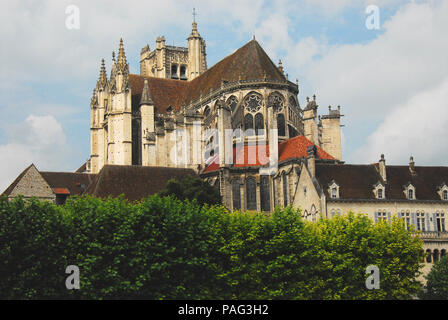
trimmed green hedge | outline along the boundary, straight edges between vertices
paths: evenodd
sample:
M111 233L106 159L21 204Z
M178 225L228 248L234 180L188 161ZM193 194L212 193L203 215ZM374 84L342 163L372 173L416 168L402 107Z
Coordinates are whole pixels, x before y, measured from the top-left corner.
M121 198L103 200L89 197L73 197L60 207L47 202L17 198L10 202L4 198L0 199L0 299L7 299L222 299L409 299L418 293L420 285L416 280L422 256L422 241L405 229L401 221L374 224L364 215L351 214L310 224L300 218L300 212L290 209L276 209L274 214L230 212L222 206L202 206L194 202L182 202L171 197L152 196L140 202L130 203ZM380 270L380 290L367 290L365 285L367 265L377 265ZM80 269L80 290L67 290L65 268L69 265L77 265Z

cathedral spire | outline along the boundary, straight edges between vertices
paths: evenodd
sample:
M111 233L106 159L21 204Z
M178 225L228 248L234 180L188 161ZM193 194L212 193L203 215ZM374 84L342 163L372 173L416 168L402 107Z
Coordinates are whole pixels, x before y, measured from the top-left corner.
M105 63L104 59L101 60L101 65L99 78L97 82L97 88L103 91L107 83L107 76L106 72Z
M128 71L129 66L128 65L126 58L123 42L122 38L120 38L120 42L117 60L117 66L119 71L122 72Z
M192 28L192 32L190 36L190 38L195 38L200 37L200 33L199 35L197 28L197 24L196 19L195 19L197 14L195 10L195 8L193 8L193 19Z
M151 98L149 88L148 79L145 78L144 83L140 105L153 105L153 102Z

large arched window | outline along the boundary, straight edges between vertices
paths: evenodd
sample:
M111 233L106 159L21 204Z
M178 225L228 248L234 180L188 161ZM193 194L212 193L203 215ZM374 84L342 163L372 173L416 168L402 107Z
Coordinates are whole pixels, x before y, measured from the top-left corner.
M253 118L252 114L248 113L247 113L244 118L244 128L247 133L245 134L252 135L253 133L254 126L253 122Z
M234 112L236 107L238 103L238 101L236 97L232 95L232 96L228 98L226 103L228 104L226 105L230 107L232 112Z
M256 135L264 135L264 121L263 116L261 113L257 113L255 116L255 127Z
M287 176L285 172L282 173L283 192L283 197L284 207L288 206L288 187Z
M278 136L285 136L286 134L285 123L285 119L284 115L280 113L281 114L278 114L277 118Z
M268 103L268 107L273 107L275 113L277 113L283 110L284 106L284 96L277 92L275 92L270 95L269 94Z
M248 177L246 181L246 209L249 210L257 210L256 195L256 181L254 177Z
M270 201L270 183L269 176L264 175L260 175L260 194L261 210L266 212L270 212L271 208Z
M238 180L234 180L232 184L233 203L233 210L237 210L241 209L241 198L240 185L240 181Z
M178 77L177 72L178 68L177 64L172 64L171 69L171 78L174 79L178 79Z
M181 66L180 69L180 79L183 80L187 80L186 73L186 66Z
M246 110L246 111L254 113L260 110L262 105L262 96L259 94L255 92L251 92L245 97L244 102L244 106Z

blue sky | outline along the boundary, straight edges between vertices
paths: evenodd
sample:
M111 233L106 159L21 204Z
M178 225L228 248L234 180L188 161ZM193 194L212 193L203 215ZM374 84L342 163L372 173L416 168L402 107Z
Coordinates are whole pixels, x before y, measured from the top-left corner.
M77 169L90 155L89 107L92 91L98 77L101 57L106 59L106 68L110 72L111 52L118 49L119 39L123 37L131 72L139 73L139 50L147 44L153 49L157 36L164 35L168 45L186 46L186 39L191 31L192 7L196 7L199 32L206 41L209 67L249 41L254 35L275 63L281 58L290 80L300 79L299 101L303 107L307 96L317 95L320 114L326 114L329 105L341 105L343 114L343 160L352 163L375 163L384 152L388 164L406 164L412 153L417 165L447 165L448 150L445 136L448 119L448 40L447 33L448 1L353 0L251 1L162 1L51 1L7 1L0 12L2 45L0 51L0 115L0 190L4 189L29 163L35 163L40 170L64 171ZM72 3L80 8L80 30L67 30L65 8ZM380 11L380 30L368 30L365 25L367 5L377 5Z

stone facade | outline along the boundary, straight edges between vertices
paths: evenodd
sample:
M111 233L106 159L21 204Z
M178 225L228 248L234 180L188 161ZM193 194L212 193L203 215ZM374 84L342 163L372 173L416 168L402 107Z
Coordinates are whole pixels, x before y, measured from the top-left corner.
M444 181L448 181L448 167L416 167L412 157L409 166L387 166L383 155L379 162L372 165L314 164L303 162L300 176L298 180L298 193L292 205L297 208L301 208L303 217L308 220L315 220L319 218L331 218L335 216L352 212L365 214L374 221L383 220L390 221L394 216L402 219L408 227L412 226L419 232L424 243L423 250L428 254L424 262L423 273L426 274L430 269L432 264L445 255L448 249L448 227L446 223L448 212L448 193L447 186Z

